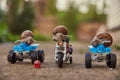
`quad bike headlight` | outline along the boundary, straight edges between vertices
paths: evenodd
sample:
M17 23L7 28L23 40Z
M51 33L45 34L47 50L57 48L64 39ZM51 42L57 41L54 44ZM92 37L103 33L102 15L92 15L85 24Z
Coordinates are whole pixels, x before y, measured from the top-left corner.
M59 47L60 46L63 46L63 42L58 42Z

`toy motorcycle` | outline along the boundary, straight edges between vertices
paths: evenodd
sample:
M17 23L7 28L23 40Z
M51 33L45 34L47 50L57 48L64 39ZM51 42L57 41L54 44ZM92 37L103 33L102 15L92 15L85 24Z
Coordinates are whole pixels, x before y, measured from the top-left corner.
M85 64L86 68L91 68L92 66L92 61L95 62L96 61L97 62L101 62L106 61L107 66L111 68L115 68L116 66L117 61L116 56L115 54L111 53L111 48L109 47L104 46L105 41L103 41L103 42L97 45L98 46L94 46L92 45L88 46L90 51L91 52L87 52L85 55Z
M36 48L40 45L38 44L31 44L29 45L24 42L22 43L18 44L20 45L15 45L13 48L13 50L10 50L7 57L8 62L9 62L13 64L18 60L18 61L22 62L24 58L25 59L31 59L32 64L33 64L35 60L40 60L38 61L44 62L44 50L36 50Z
M72 55L71 55L73 50L71 46L72 45L68 45L70 44L65 40L66 41L56 42L55 51L55 61L58 65L58 67L62 68L63 67L63 63L64 63L67 62L65 63L70 62L71 65L72 63Z

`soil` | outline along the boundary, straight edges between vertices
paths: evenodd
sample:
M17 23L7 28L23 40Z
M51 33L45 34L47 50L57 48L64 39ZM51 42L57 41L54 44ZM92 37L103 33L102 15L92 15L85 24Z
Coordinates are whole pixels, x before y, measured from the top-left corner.
M91 69L86 69L84 63L85 58L84 57L84 53L88 51L87 46L88 44L85 43L75 42L72 43L74 49L73 56L73 64L64 63L63 68L58 68L57 65L54 60L54 51L55 43L53 42L41 42L39 48L37 49L41 49L45 50L45 62L43 63L42 64L40 69L35 69L31 63L31 60L29 59L25 60L22 62L17 62L14 64L12 64L7 61L7 57L9 50L11 50L14 45L13 43L1 43L0 46L0 80L120 80L120 52L116 51L117 50L112 50L117 56L117 67L114 69L110 69L112 68L107 67L105 62L98 63L98 62L93 63L93 65Z

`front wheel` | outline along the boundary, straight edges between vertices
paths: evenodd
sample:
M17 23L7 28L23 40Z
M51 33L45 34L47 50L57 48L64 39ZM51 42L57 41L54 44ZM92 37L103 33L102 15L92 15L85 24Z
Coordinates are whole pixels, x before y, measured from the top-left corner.
M107 63L106 61L107 65L108 66L111 68L115 68L116 66L117 60L116 55L111 53L112 54L109 54L107 58Z
M7 58L8 62L11 62L9 63L14 64L17 60L16 55L13 50L10 50L8 55Z
M87 68L91 68L92 67L92 63L91 54L90 53L86 53L85 56L85 67Z
M58 55L58 67L61 68L63 67L63 53L59 52Z

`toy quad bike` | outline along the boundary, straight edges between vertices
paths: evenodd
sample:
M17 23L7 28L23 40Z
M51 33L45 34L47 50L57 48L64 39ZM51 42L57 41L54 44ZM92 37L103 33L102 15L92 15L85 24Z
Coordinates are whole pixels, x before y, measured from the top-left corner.
M37 50L36 52L36 48L40 45L38 44L30 44L29 46L25 43L20 43L19 45L15 45L13 49L14 50L10 50L7 57L8 62L11 62L9 63L14 64L17 60L21 62L24 60L22 59L31 59L32 64L33 64L35 60L40 60L38 61L44 62L44 50Z
M72 54L71 56L72 52L72 46L70 45L69 44L67 41L63 41L59 42L56 42L55 51L55 61L58 65L58 67L62 68L63 67L63 63L67 62L65 63L69 62L71 65L72 63Z
M106 61L107 66L110 68L115 68L116 66L117 61L116 54L111 53L111 48L109 47L112 43L112 38L110 34L108 33L100 33L99 35L98 33L94 39L93 38L92 45L88 46L90 51L91 52L87 52L85 55L85 67L87 68L91 68L92 66L92 61L95 62L96 61L97 62L101 62Z

